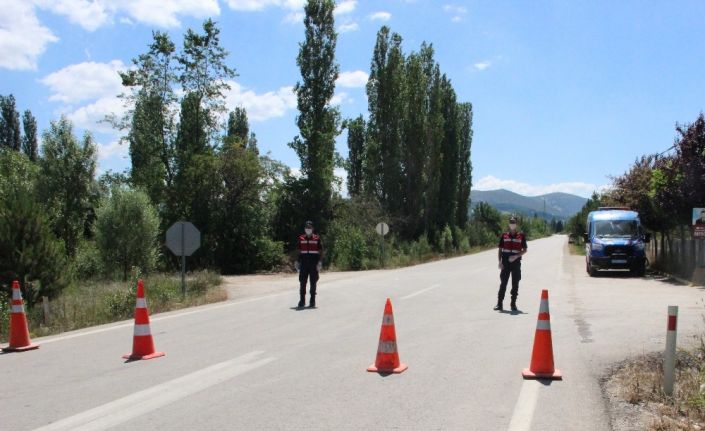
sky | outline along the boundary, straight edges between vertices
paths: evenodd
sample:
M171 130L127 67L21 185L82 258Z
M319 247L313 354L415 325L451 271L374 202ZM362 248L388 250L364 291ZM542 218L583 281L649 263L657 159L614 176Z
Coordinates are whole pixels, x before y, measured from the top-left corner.
M402 36L404 53L417 52L422 42L433 43L436 60L452 82L460 102L471 102L474 110L472 151L473 189L488 190L503 188L529 196L560 191L586 197L610 184L610 178L625 173L640 155L664 152L674 143L676 124L692 123L705 108L705 2L700 0L650 1L533 0L529 1L338 0L335 15L338 38L336 58L341 68L334 99L344 119L368 114L365 90L377 30L384 24ZM291 89L301 78L295 59L304 36L302 0L0 0L0 95L14 94L19 112L30 109L38 121L40 132L64 114L73 122L77 136L90 131L99 147L98 172L125 171L130 165L127 145L120 143L121 133L100 120L111 113L120 115L126 109L117 95L123 92L117 71L129 69L132 59L147 51L153 30L166 31L179 46L188 28L199 31L204 20L211 17L221 30L221 44L230 54L225 62L238 73L225 100L229 108L245 107L261 151L297 170L300 160L287 145L296 135L296 99ZM346 135L342 133L336 145L338 153L347 157Z

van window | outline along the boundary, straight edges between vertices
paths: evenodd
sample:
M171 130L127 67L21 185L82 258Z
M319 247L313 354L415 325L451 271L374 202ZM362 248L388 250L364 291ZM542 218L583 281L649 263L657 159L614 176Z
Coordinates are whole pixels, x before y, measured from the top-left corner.
M634 220L611 220L607 221L594 221L595 231L595 236L600 237L628 237L633 238L638 236L638 223Z

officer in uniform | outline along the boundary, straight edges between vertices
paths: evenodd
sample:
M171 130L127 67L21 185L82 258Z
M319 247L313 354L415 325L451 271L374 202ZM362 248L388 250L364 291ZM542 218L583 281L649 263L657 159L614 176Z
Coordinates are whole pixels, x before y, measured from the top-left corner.
M500 285L498 293L498 300L494 310L502 311L504 297L510 274L512 279L512 288L510 292L511 298L511 311L517 311L516 300L518 294L519 282L521 278L521 256L527 252L527 244L525 235L521 232L517 232L517 222L516 217L512 216L509 220L509 231L503 233L500 237L498 255L500 274Z
M305 234L298 236L298 243L299 255L296 264L296 268L299 272L300 290L300 300L298 304L299 308L304 307L305 301L307 280L310 278L310 300L309 307L315 308L316 284L319 278L319 273L322 263L322 244L319 236L313 233L313 221L306 221L305 226Z

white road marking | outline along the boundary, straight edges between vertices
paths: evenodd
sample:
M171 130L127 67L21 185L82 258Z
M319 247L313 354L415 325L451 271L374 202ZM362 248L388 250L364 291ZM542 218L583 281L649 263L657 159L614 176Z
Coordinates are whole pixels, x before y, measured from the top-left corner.
M219 363L195 372L132 394L125 397L36 429L35 431L87 430L104 430L118 425L167 405L218 384L274 361L272 357L260 359L252 363L260 355L265 352L255 351L224 362Z
M408 299L413 297L424 293L430 290L440 287L440 285L438 284L434 284L434 285L411 294L403 297L400 299Z
M525 380L523 384L507 431L529 431L537 403L538 393L541 383L534 380Z

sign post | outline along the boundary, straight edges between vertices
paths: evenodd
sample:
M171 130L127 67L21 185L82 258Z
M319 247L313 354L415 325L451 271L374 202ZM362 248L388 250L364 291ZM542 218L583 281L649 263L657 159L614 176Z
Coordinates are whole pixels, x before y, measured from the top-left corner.
M375 231L380 235L381 241L381 259L382 267L384 267L384 237L389 231L389 227L385 222L381 222L376 225Z
M180 221L173 224L166 232L166 246L177 256L181 257L182 298L185 298L186 292L185 271L186 273L186 257L192 255L200 246L200 232L192 223L185 221Z

